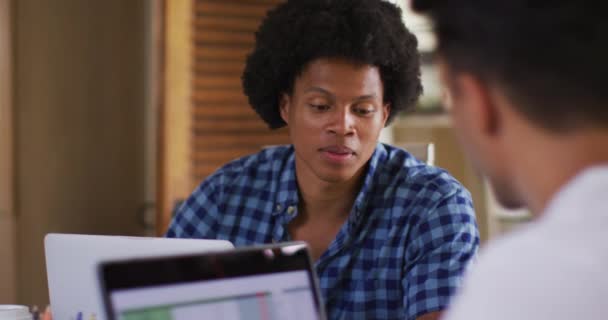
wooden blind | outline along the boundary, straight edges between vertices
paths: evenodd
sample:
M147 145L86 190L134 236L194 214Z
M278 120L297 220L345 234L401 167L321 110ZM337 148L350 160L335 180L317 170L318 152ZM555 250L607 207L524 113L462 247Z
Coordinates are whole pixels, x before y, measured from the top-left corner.
M191 147L190 160L193 187L224 164L236 158L259 151L263 146L288 143L286 130L270 130L249 105L241 84L241 78L246 56L253 48L255 31L268 10L278 4L282 0L193 0L192 34L191 79L192 102L191 131Z
M164 0L163 5L162 41L161 88L160 93L159 140L157 186L157 234L161 235L165 233L176 207L185 199L200 182L224 164L236 158L259 151L263 146L289 143L286 130L271 131L252 109L243 93L240 77L244 68L246 56L254 46L254 34L269 9L279 4L283 0L186 0L182 1Z

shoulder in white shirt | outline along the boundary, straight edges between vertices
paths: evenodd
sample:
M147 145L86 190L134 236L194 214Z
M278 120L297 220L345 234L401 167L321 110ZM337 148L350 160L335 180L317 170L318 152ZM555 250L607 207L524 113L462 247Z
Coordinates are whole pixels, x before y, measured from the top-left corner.
M553 320L592 319L608 319L608 165L585 170L560 190L551 202L543 215L534 222L518 231L491 243L483 250L479 260L465 281L462 292L455 299L444 320L529 320L549 319Z

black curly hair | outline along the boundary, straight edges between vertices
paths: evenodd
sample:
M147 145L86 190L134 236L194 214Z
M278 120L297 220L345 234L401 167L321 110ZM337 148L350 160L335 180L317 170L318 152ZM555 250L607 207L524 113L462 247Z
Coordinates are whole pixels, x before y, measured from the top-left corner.
M608 46L606 39L608 32L608 21L605 16L604 2L593 0L412 0L413 10L429 15L433 21L438 40L437 54L456 72L466 71L475 75L485 83L490 83L500 88L513 103L513 107L538 126L556 132L563 132L584 127L608 128L608 91L605 86L608 75Z
M390 103L391 107L387 122L389 124L396 114L415 104L422 91L420 76L420 58L417 48L417 38L407 30L402 20L401 10L393 4L382 0L290 0L269 11L256 34L254 51L248 56L242 78L244 90L252 107L272 130L287 125L280 116L279 105L280 96L285 93L292 94L295 80L312 61L323 58L343 58L358 64L372 65L378 67L384 88L384 101Z

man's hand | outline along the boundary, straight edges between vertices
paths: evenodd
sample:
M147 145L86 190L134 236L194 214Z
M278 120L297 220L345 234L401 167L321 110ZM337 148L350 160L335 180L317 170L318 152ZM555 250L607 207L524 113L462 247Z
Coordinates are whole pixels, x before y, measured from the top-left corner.
M438 320L441 318L442 312L440 311L435 311L437 312L433 312L425 314L417 318L417 320Z
M45 310L41 315L40 319L43 320L52 320L52 318L50 306L47 306Z

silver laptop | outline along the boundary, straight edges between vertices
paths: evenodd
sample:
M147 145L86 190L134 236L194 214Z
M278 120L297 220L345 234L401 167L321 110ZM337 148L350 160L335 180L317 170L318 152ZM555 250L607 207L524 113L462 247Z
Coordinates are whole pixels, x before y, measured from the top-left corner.
M203 319L226 320L314 320L326 319L318 289L317 279L305 243L293 242L259 247L241 248L223 252L189 255L178 257L150 258L102 263L99 267L99 278L108 320L150 319L159 320L182 320Z
M102 301L98 285L96 268L99 263L108 260L143 257L176 255L228 250L235 248L230 242L219 240L178 239L142 237L108 236L68 234L49 234L44 238L45 245L46 265L51 306L54 319L81 319L86 320L91 319L104 320Z

